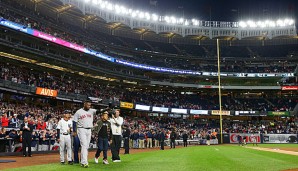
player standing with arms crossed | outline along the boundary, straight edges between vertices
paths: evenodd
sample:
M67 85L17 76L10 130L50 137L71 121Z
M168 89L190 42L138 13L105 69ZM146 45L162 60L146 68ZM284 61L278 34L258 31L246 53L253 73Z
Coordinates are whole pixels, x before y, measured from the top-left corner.
M60 148L60 160L61 164L65 164L65 145L67 149L67 156L68 164L72 165L73 164L72 159L72 150L71 145L72 147L71 140L71 131L73 123L72 122L70 119L70 111L65 111L64 114L63 118L58 122L57 129L57 141L59 142Z
M88 162L88 151L89 145L91 138L91 128L93 128L93 117L95 113L96 115L96 109L91 109L91 101L88 101L88 100L84 102L84 107L80 109L75 113L74 118L73 130L74 134L78 133L77 134L79 138L81 146L81 166L85 168L87 168L89 167Z

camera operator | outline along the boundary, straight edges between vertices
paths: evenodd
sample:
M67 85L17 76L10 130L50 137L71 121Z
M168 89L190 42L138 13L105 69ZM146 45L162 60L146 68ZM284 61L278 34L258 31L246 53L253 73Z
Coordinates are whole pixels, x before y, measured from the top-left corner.
M112 159L113 162L121 162L119 154L120 149L121 145L122 126L123 122L123 118L121 117L120 116L120 109L116 109L114 113L113 111L112 118L109 120L111 124L112 134L112 141L111 145Z

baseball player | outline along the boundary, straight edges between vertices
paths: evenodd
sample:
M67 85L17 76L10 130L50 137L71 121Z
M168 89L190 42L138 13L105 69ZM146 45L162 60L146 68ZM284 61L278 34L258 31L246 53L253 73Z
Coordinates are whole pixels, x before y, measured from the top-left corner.
M68 164L72 165L73 164L72 159L71 139L71 130L73 126L72 126L73 124L71 120L70 121L70 116L69 111L65 111L64 114L63 118L58 122L57 129L57 141L59 142L60 150L60 160L61 164L65 164L65 156L64 158L65 152L65 146L67 150L67 156Z
M251 136L250 136L253 146L256 144L256 146L258 146L257 143L257 139L256 135L253 134L255 133L251 134Z
M73 129L74 135L76 135L77 134L79 138L81 146L81 166L85 168L87 168L89 167L88 162L88 151L89 145L91 138L91 130L93 127L93 117L96 113L96 109L91 109L91 101L85 101L84 103L84 107L80 109L76 112L74 116Z

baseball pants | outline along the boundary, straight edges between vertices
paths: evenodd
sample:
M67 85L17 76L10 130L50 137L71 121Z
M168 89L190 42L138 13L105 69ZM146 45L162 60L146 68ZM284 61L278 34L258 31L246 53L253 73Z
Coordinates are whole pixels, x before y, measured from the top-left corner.
M81 147L81 164L88 164L88 152L89 144L91 140L91 129L79 128L78 129L78 136L80 141Z
M67 151L67 161L72 161L72 157L71 142L71 136L69 135L65 135L61 134L60 136L60 140L59 144L60 148L60 162L65 162L65 147Z
M73 147L74 159L74 163L79 163L79 159L78 154L79 153L80 141L78 137L79 136L74 136L73 139Z

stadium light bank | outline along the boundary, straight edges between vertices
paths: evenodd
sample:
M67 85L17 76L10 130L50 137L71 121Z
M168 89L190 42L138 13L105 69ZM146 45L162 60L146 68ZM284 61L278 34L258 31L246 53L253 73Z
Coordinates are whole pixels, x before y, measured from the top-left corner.
M88 4L97 5L103 10L107 10L108 11L113 12L118 15L125 15L128 17L137 18L141 20L144 20L156 22L160 22L174 25L195 26L201 26L202 21L199 20L194 18L192 19L178 18L174 16L161 16L154 13L151 13L139 10L135 10L130 8L126 8L125 6L111 3L107 1L101 0L81 0ZM284 19L273 20L257 21L250 20L244 21L240 21L233 27L248 28L270 28L283 27L292 26L296 25L294 20L289 18Z

